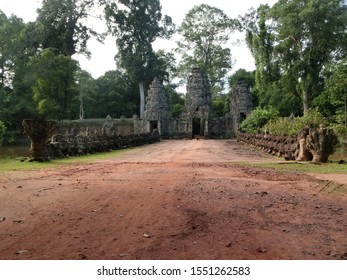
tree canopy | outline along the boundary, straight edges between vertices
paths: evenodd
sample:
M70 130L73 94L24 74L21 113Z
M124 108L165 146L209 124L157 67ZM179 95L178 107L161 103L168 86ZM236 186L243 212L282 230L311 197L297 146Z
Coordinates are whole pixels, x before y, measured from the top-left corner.
M178 79L189 76L191 68L198 67L208 73L213 91L212 105L215 116L223 116L230 111L229 104L234 85L241 79L249 84L254 103L261 110L272 108L283 117L305 115L311 108L318 110L329 122L347 126L346 75L347 45L347 1L335 0L279 0L273 6L261 5L236 19L230 18L228 12L205 4L194 6L185 16L178 29L179 40L176 47L169 52L165 50L155 50L153 46L157 39L169 39L176 30L170 16L163 15L160 0L43 0L35 21L26 23L15 15L7 16L0 10L0 112L1 134L6 143L13 142L21 133L21 123L23 118L104 118L109 114L114 117L129 116L139 113L143 116L146 91L155 77L163 81L172 115L178 117L184 110L184 95L179 92ZM115 38L115 69L95 79L74 60L75 53L89 57L88 42L93 37L101 41L105 35L98 34L88 20L96 15L104 14L109 33ZM240 30L245 33L245 39L255 62L255 71L240 69L231 74L234 57L231 50L231 38L233 33ZM229 94L224 94L223 90L227 82L229 87Z
M86 25L86 19L91 16L92 8L96 5L96 1L90 0L62 0L58 1L54 0L43 0L42 7L38 9L38 17L35 23L35 33L39 46L43 49L49 48L59 53L69 56L76 54L74 53L90 54L87 48L87 41L93 36L99 36L99 34Z
M229 18L222 10L205 4L201 4L192 8L187 14L178 30L181 38L177 43L178 44L177 51L182 57L180 65L181 76L187 76L192 68L197 67L205 71L209 76L211 82L211 86L218 92L217 87L223 88L225 82L226 74L231 70L233 63L232 57L230 49L226 46L229 40L231 33L239 28L239 21Z
M275 106L285 100L282 111L285 115L289 113L285 108L289 105L293 113L307 113L314 99L318 97L324 90L325 82L324 71L331 61L337 61L345 55L346 46L344 45L346 34L346 6L341 4L340 0L279 0L272 8L263 5L244 16L243 25L247 33L247 41L254 57L256 62L256 84L261 105L269 104ZM302 105L297 102L300 101Z
M149 84L154 79L157 59L152 44L158 38L169 38L174 30L174 26L170 17L162 15L160 1L158 0L120 0L118 1L108 1L106 5L105 12L108 25L111 32L116 38L118 53L116 57L118 66L126 71L128 75L139 83L140 95L140 117L142 118L144 113L145 99L144 84Z

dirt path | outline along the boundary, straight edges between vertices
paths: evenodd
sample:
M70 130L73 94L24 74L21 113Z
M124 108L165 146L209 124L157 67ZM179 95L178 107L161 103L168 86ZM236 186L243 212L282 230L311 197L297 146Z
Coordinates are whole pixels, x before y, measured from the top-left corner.
M308 175L293 173L282 174L260 168L238 167L229 163L241 161L279 161L271 156L238 144L234 141L198 140L166 141L129 151L116 158L93 163L34 172L9 172L0 174L0 217L7 218L0 222L0 259L343 259L347 258L347 242L346 197L328 194L321 191L324 185L321 181Z

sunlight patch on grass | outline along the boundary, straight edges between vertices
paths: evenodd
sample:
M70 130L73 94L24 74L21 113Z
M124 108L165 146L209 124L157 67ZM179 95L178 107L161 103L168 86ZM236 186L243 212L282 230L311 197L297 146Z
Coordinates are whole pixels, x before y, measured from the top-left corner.
M121 154L135 152L137 148L128 148L130 149L118 150L109 152L92 154L75 157L71 157L53 160L45 162L37 162L21 161L21 159L10 159L6 158L4 159L0 159L0 172L11 171L16 171L35 170L55 167L60 166L76 164L87 164L102 160L112 159L112 158L120 156Z
M307 173L330 174L347 174L347 164L339 164L335 162L323 164L315 164L308 162L282 162L278 163L260 162L253 163L247 162L238 162L234 163L230 163L233 165L249 167L268 168L273 169L279 172L283 172L294 171Z

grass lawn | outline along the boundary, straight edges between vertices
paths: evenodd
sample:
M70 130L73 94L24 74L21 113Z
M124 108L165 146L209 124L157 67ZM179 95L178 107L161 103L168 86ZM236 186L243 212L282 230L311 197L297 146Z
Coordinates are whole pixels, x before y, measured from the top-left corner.
M77 164L86 164L94 162L99 160L103 160L111 158L116 157L124 153L134 152L137 148L128 148L130 149L118 150L109 152L93 154L86 155L75 157L71 157L53 160L45 162L30 162L26 160L23 162L21 158L13 159L8 158L0 159L0 173L6 171L14 171L35 170L39 169L52 168L58 166Z

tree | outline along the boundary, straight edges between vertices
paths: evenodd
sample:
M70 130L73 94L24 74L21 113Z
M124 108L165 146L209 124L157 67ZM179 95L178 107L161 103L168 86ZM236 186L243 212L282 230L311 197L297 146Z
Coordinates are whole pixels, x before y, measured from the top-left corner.
M343 112L342 116L343 122L347 128L347 59L341 61L333 67L331 75L328 79L326 86L325 91L329 96L332 103L337 106L338 109L343 108Z
M10 86L13 78L16 61L23 48L21 37L21 33L25 30L25 25L22 20L14 16L7 18L5 14L0 10L0 87Z
M280 109L282 115L307 113L311 105L312 100L321 94L324 88L325 79L324 72L331 61L338 61L345 53L346 48L343 43L346 39L346 6L341 4L339 0L280 0L272 7L261 5L257 11L253 10L243 18L243 25L247 34L247 41L256 62L256 87L258 94L260 106L272 105Z
M274 82L278 81L280 77L279 73L279 69L274 52L275 39L272 28L267 21L269 17L270 7L267 5L260 5L257 10L251 9L242 19L242 24L243 28L246 32L246 42L254 58L256 67L255 78L255 87L254 91L257 93L260 107L264 107L268 105L273 106L278 106L277 97L275 103L273 100L277 93L272 86Z
M68 119L73 113L71 110L71 102L76 94L75 87L75 77L74 75L78 68L78 64L68 56L61 54L56 55L53 51L46 49L41 53L39 57L32 59L32 66L36 69L35 74L37 80L36 84L33 88L33 98L37 105L38 113L43 117L48 117L56 119Z
M86 113L90 116L104 118L108 115L118 118L122 116L128 117L132 117L139 108L134 101L137 95L137 83L132 80L124 71L117 70L107 72L96 80L96 91L91 97L93 103L86 107Z
M180 65L181 75L186 77L192 68L197 67L205 71L209 76L212 88L217 92L219 88L224 88L224 79L227 73L232 67L233 63L231 55L230 49L224 46L228 43L230 34L235 30L239 28L239 21L231 19L220 9L204 4L194 7L190 10L184 19L178 31L182 38L178 43L177 51L182 55L182 61Z
M241 68L239 69L229 77L229 87L232 88L236 86L238 81L242 80L243 81L251 88L253 88L255 85L255 71L247 71L244 69Z
M100 39L102 38L91 28L85 25L87 18L91 16L92 10L96 1L90 0L43 0L42 7L38 11L38 17L35 24L35 35L42 49L50 48L56 52L70 57L76 53L80 53L89 55L89 51L87 49L87 43L91 36L95 36Z
M94 94L96 89L96 85L95 81L91 75L87 72L83 70L78 70L76 76L76 85L78 94L79 108L79 119L84 119L85 115L85 101L88 100L90 101L94 99L92 99L92 95Z
M26 39L26 31L28 27L21 19L13 15L7 18L5 14L0 11L0 119L4 122L7 129L5 136L5 142L10 143L14 142L16 138L22 134L22 128L21 123L23 118L29 118L35 115L33 102L31 92L31 87L30 70L27 63L31 54L31 50Z
M275 52L281 64L281 71L282 75L290 75L297 78L296 82L302 95L303 109L305 115L310 107L310 101L322 91L322 84L321 75L325 65L335 58L336 51L338 51L340 46L339 41L345 36L346 28L346 23L345 19L346 7L340 4L340 0L280 0L272 7L269 19L272 23L276 32L276 41Z
M263 109L259 107L254 110L251 113L241 124L240 127L243 131L251 133L256 133L267 123L271 120L276 120L280 115L277 109L273 108L271 108Z
M143 118L145 103L145 92L144 94L145 83L150 84L154 78L152 71L155 67L156 57L151 44L158 38L169 38L172 34L174 30L174 26L170 17L162 15L161 8L159 0L121 0L117 1L106 1L105 14L110 31L117 37L116 42L118 49L117 59L120 67L126 70L131 79L138 82L140 93L140 118Z

